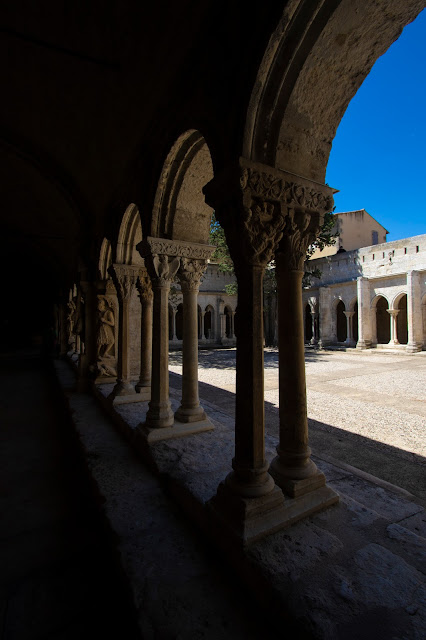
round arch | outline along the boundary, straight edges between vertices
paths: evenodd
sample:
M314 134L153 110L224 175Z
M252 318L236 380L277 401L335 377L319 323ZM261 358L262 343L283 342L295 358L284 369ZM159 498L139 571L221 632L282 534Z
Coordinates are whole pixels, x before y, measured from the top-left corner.
M201 243L208 243L210 222L212 213L211 207L206 204L202 189L213 177L213 166L210 151L204 138L199 131L192 129L182 134L173 145L164 163L159 180L154 202L151 229L151 236Z
M112 263L112 249L110 241L106 238L104 238L101 244L99 255L98 270L100 280L105 280L109 279L108 269Z
M408 327L407 304L407 294L403 292L396 295L392 303L392 309L398 310L398 314L396 320L397 339L400 344L408 344Z
M376 344L388 344L390 340L390 325L391 319L388 311L389 307L389 303L387 299L384 295L377 295L372 302L372 309L375 309L376 313Z
M119 264L125 264L129 265L134 264L143 264L143 260L136 249L136 245L142 240L142 227L138 208L135 204L131 203L126 209L121 223L118 235L116 251L116 262Z
M214 337L215 315L214 309L212 305L208 304L205 308L204 317L204 338L208 340L212 339Z
M286 4L280 22L271 37L258 71L248 108L243 139L243 155L249 159L267 164L324 183L327 164L333 138L349 103L377 60L401 34L403 28L417 16L424 7L423 0L412 0L402 3L398 0L378 0L373 3L354 3L350 0L335 0L331 2L312 3L307 0L295 0Z

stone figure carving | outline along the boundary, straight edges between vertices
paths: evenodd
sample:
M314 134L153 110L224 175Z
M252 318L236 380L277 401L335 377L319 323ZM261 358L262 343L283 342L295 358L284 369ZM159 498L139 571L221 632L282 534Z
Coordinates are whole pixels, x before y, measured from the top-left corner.
M108 357L112 357L111 353L115 343L114 331L115 321L113 312L109 306L108 301L104 298L100 298L98 304L98 317L99 321L97 342L98 348L98 356L103 358Z
M97 345L98 354L96 366L98 375L103 376L114 377L117 375L115 358L113 353L115 342L115 336L114 332L115 322L114 312L112 306L106 297L100 297L98 301L98 322Z
M68 345L73 349L75 341L74 328L74 323L76 311L76 306L74 300L70 300L67 304L68 309L67 320L67 331Z

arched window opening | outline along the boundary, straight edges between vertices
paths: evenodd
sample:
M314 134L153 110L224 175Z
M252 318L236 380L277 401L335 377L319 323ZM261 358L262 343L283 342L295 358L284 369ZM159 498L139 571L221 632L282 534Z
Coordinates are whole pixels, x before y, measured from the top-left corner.
M407 310L407 295L403 295L400 299L398 303L397 308L399 312L397 316L397 337L400 344L408 344L408 333Z
M212 319L213 321L212 313L212 309L211 307L207 307L204 317L204 337L209 340L212 339L213 335L212 328Z
M390 339L390 316L387 311L388 307L388 303L386 299L381 295L376 306L376 319L377 341L378 344L385 344L389 343Z
M344 313L345 309L345 304L340 300L336 308L336 316L337 338L337 342L345 342L347 338L347 322L346 317Z

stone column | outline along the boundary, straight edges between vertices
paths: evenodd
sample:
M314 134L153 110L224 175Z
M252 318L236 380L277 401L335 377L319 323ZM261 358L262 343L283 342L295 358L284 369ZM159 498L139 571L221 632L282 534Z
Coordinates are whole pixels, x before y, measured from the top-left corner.
M358 349L366 349L371 347L372 341L370 309L370 290L368 278L361 276L357 278L358 317L358 341L356 347Z
M398 340L397 331L397 316L399 312L399 310L391 309L386 309L389 314L391 318L390 333L390 340L388 344L391 346L396 346L400 344Z
M169 395L169 378L168 361L169 339L169 309L168 304L170 288L180 264L180 257L170 255L170 241L151 238L147 238L136 246L145 260L145 265L151 280L153 295L153 325L151 397L149 404L149 409L146 416L146 427L153 429L163 428L173 426L174 416L171 406Z
M203 421L206 415L199 401L198 378L198 294L201 278L207 266L207 260L182 257L178 275L183 296L183 352L182 356L183 364L182 391L182 399L181 404L175 415L176 420L183 423Z
M84 308L80 312L85 314L81 321L80 337L84 344L84 352L80 352L78 372L78 380L77 387L78 391L89 391L94 378L92 371L95 365L97 352L96 343L96 294L94 282L86 281L82 281L80 285L82 293L84 297Z
M319 305L320 309L319 324L319 330L320 334L319 345L321 347L328 346L331 342L331 291L329 287L320 287L319 292Z
M271 472L276 482L286 494L295 499L300 499L305 514L321 509L338 500L337 494L331 489L325 486L325 476L318 469L310 457L311 452L308 440L308 431L304 347L302 284L307 249L319 232L325 213L333 207L332 189L294 176L295 185L288 195L290 202L286 201L286 227L276 255L279 336L278 340L279 352L279 395L280 437L276 458L271 462Z
M177 339L176 328L176 318L177 310L178 309L173 306L171 307L172 311L172 323L171 332L169 331L170 332L172 336L171 341L176 343Z
M204 336L205 330L205 310L201 312L201 334L200 339L204 341L205 339L205 334Z
M421 275L419 271L408 271L407 276L407 309L408 331L408 342L406 350L411 353L423 350L422 349L423 338L422 321L421 290Z
M150 278L145 269L140 271L136 284L141 304L141 341L140 364L140 373L139 380L135 387L136 392L150 395L151 379L152 357L152 337L153 315L153 296Z
M119 323L118 346L117 375L117 382L110 397L131 395L136 393L135 389L130 380L129 327L129 308L131 296L138 276L138 268L130 265L114 264L108 270L112 278L116 288L119 306Z
M348 346L354 346L355 344L353 337L353 326L352 319L355 313L354 311L344 311L344 315L346 316L347 324L347 337L345 343Z
M60 316L59 314L60 328L60 346L59 355L64 356L68 353L68 339L67 314L68 308L66 303L61 303L59 308Z
M324 475L319 473L309 456L307 433L302 295L303 263L307 248L319 226L320 213L316 215L317 220L311 231L310 222L314 215L310 210L319 209L324 213L331 210L333 190L285 172L240 158L239 167L216 179L205 187L206 199L215 209L216 214L225 231L238 282L235 453L233 469L210 504L247 541L302 517L337 500L337 494L326 488ZM269 474L264 445L263 324L263 277L265 268L278 248L277 260L280 366L280 445ZM297 515L284 501L282 492L276 487L272 476L293 495L300 495L321 486L324 493L296 508ZM301 208L301 215L295 213Z
M233 339L235 339L235 311L231 311L231 334L230 338Z

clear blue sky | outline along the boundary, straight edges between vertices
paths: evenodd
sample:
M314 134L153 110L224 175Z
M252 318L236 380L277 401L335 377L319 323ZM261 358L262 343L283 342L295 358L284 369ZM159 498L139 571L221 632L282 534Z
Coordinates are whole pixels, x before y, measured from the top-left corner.
M328 164L326 182L340 191L335 197L336 212L360 209L364 208L390 232L387 237L388 241L426 233L426 9L413 22L407 26L400 37L376 63L350 104L337 130Z

